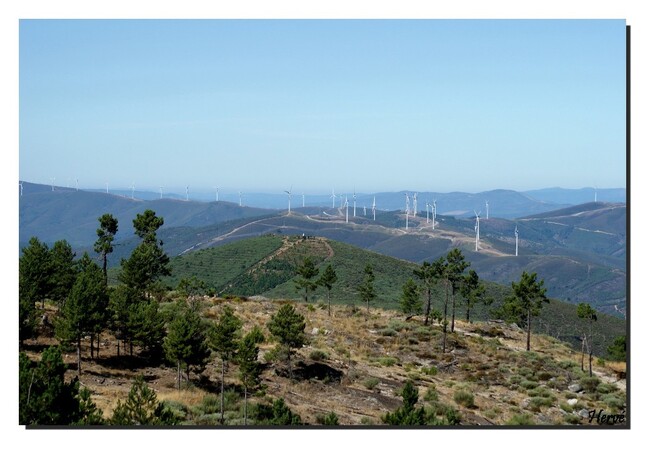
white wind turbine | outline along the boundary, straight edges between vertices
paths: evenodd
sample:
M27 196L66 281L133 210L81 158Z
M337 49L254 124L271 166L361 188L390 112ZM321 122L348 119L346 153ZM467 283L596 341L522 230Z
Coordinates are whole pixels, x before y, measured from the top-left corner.
M519 236L518 228L516 225L515 230L515 256L518 256L518 244Z
M76 182L76 191L80 190L79 189L79 181L77 177Z
M239 206L242 207L242 193L243 192L239 191Z
M435 230L435 221L437 213L437 210L436 201L434 198L432 205L431 204L432 212L432 230Z
M373 197L372 211L373 215L373 222L376 218L376 204L375 197Z
M364 204L363 209L363 213L365 217L366 215L366 205Z
M486 220L489 219L489 204L487 200L485 201L486 209L486 218L485 218Z
M410 201L408 193L405 194L406 200L406 207L405 211L406 225L406 230L408 230L408 219L410 211Z
M354 189L353 192L353 216L356 217L356 189Z
M218 202L219 200L219 190L217 186L214 186L215 192L215 201Z
M159 186L160 195L160 199L164 198L163 197L163 186Z
M417 214L417 193L416 191L413 195L413 216L414 218Z
M594 202L597 202L597 187L594 187Z
M348 215L349 205L347 196L346 195L344 204L345 208L345 211L346 223L348 223Z
M106 186L106 193L109 194L109 184L107 180L105 184Z
M189 201L189 186L186 186L186 201Z
M19 182L20 192L20 196L24 195L23 194L23 183L21 182Z
M336 195L334 191L334 189L332 189L332 193L331 197L332 201L332 208L335 208L335 203Z
M55 191L54 183L56 178L54 177L52 178L51 179L51 187L52 191Z
M290 215L291 213L291 199L292 195L291 190L292 192L292 185L291 188L288 190L283 191L288 195L288 210L287 215Z
M131 188L132 192L131 199L134 199L134 195L135 185L136 184L132 183Z
M475 251L479 251L480 230L480 212L478 212L474 211L474 212L476 216L475 230L476 234L475 239Z
M305 205L305 195L303 191L302 196L302 206L304 209Z
M426 207L426 222L428 225L429 221L429 208L430 206L428 202L425 203Z

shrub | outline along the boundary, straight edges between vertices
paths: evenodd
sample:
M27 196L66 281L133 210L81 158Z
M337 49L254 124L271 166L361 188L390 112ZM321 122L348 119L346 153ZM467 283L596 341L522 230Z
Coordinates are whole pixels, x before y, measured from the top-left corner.
M421 369L422 373L432 376L435 376L438 372L438 371L437 367L432 365L433 366L427 367L422 367Z
M379 384L379 379L372 377L365 379L363 383L363 384L367 389L372 390Z
M611 393L619 391L618 390L618 389L615 385L611 384L604 383L600 383L597 387L596 390L599 394L603 394L603 395Z
M506 424L509 425L517 425L528 426L533 425L535 424L533 419L531 415L527 414L515 414L508 420Z
M379 335L384 336L393 337L397 335L397 331L393 329L389 328L385 328L378 331Z
M564 419L567 424L575 425L580 423L582 419L581 418L580 416L575 415L571 413L570 413L566 415L565 415Z
M365 416L363 417L362 417L360 422L362 426L363 425L374 425L375 423L373 419L369 417Z
M538 387L538 383L533 381L528 380L524 380L521 384L522 387L527 390L530 390Z
M317 361L321 361L326 360L330 357L329 356L328 354L320 350L315 350L310 353L309 358L312 360Z
M613 394L609 394L604 396L601 400L606 404L611 411L617 412L625 407L626 405L625 399L617 395Z
M435 386L430 386L427 390L424 396L424 400L428 402L435 402L438 400L439 396Z
M541 407L550 407L554 402L554 398L544 397L539 396L531 398L528 407L529 409L536 412L540 411Z
M208 394L203 397L200 408L204 414L209 414L216 413L220 411L220 396L212 394Z
M454 393L454 401L460 405L462 405L468 408L474 407L474 397L472 393L466 390L462 389L458 390Z
M322 425L329 426L335 426L339 425L339 421L338 416L335 412L331 411L328 414L324 415L318 415L316 418L317 423Z
M592 393L596 391L597 388L600 383L600 379L594 376L593 377L587 376L581 378L579 382L581 387L588 393Z
M382 366L389 367L394 365L399 361L397 358L391 357L380 357L374 360Z

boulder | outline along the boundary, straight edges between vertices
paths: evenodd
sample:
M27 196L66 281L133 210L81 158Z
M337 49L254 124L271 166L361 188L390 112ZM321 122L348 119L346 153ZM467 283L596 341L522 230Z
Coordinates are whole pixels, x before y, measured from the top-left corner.
M578 399L574 398L570 399L568 399L567 402L569 405L574 406L576 403L577 405Z
M575 383L568 386L568 390L574 393L577 393L583 390L583 389L580 385L580 384Z
M588 418L589 416L589 410L585 409L581 409L578 413L579 416L583 418Z

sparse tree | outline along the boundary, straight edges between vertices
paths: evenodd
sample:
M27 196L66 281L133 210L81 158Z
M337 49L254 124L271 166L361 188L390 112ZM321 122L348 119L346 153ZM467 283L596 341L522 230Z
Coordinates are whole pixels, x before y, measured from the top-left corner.
M447 258L446 270L448 282L451 288L452 308L451 327L451 331L453 334L455 327L456 294L460 287L463 277L463 273L470 264L464 260L464 256L459 248L455 248L447 254L446 260Z
M381 418L383 422L390 425L406 425L410 426L419 425L427 425L424 407L414 408L418 400L418 389L413 385L412 381L408 380L402 390L403 405L394 412L392 413L388 413Z
M105 282L107 285L107 258L108 254L112 253L114 248L112 243L118 230L118 220L110 214L105 214L98 218L100 226L96 232L98 238L94 245L94 249L102 258L102 266Z
M310 257L306 257L303 262L297 269L297 273L300 277L294 281L296 290L303 291L303 297L306 303L307 302L309 293L315 290L318 286L317 281L313 279L318 275L319 271Z
M195 276L188 278L182 278L178 283L177 290L187 298L191 300L198 296L202 294L206 291L207 287L206 283Z
M607 347L607 351L609 358L615 361L626 361L627 357L627 344L625 335L616 337L611 345Z
M173 425L178 423L178 420L171 411L158 401L156 393L146 385L142 376L137 376L132 386L127 399L124 403L118 400L117 406L114 409L110 424L122 426L150 426Z
M55 242L50 251L52 270L50 278L50 298L57 303L60 308L63 305L71 290L75 282L78 270L75 261L75 255L69 243L65 240L61 240Z
M524 271L519 282L512 282L512 294L505 298L503 309L506 317L520 323L524 323L527 331L527 337L526 350L530 351L531 320L533 316L537 316L541 311L543 304L549 302L545 295L546 291L543 280L537 281L537 273L528 273Z
M260 385L260 375L262 371L262 367L258 359L259 350L258 345L264 341L264 337L260 329L256 325L241 341L237 353L237 361L239 365L240 379L244 387L244 425L247 425L248 417L248 392Z
M421 313L422 309L422 303L418 291L417 286L411 277L403 286L403 290L402 295L400 301L400 310L408 316L412 316Z
M369 303L375 299L376 299L377 295L374 288L375 275L372 267L369 263L364 269L365 276L362 284L358 287L358 291L362 301L365 301L367 306L367 311L369 314Z
M45 300L50 294L51 285L50 280L52 269L51 255L48 246L35 237L31 237L28 246L22 249L22 255L19 260L19 287L20 309L20 342L32 335L34 325L35 303L41 300L41 309L45 308L44 304Z
M147 298L141 299L130 304L128 311L127 323L130 347L130 354L133 355L133 344L140 346L151 359L159 359L163 354L163 345L165 334L165 320L159 309L159 304L154 298Z
M91 334L101 328L105 322L108 297L101 270L85 253L79 264L80 270L69 297L61 309L59 315L55 321L55 329L57 337L64 342L74 343L76 347L78 375L81 375L81 341L83 337Z
M213 331L211 338L211 347L218 353L222 363L221 390L221 423L224 424L224 396L225 374L227 363L235 358L239 344L239 335L241 330L242 324L241 320L235 315L233 310L230 306L225 306Z
M470 323L470 313L475 304L481 301L487 304L489 301L485 296L485 286L481 284L477 273L473 270L469 270L468 274L462 277L460 291L462 297L465 298L466 304L466 320Z
M414 275L423 283L423 289L427 299L425 313L425 325L428 325L431 313L432 291L433 287L438 281L441 268L437 265L443 263L439 260L431 264L430 262L424 261L421 267L413 271Z
M317 284L326 288L327 289L328 309L328 316L331 316L331 290L338 279L335 271L331 264L328 264L325 270L318 280Z
M163 348L168 359L177 364L177 387L180 391L181 381L181 369L184 365L186 369L188 383L192 365L198 373L205 369L210 353L207 343L206 327L202 320L197 304L190 304L181 299L176 302L173 312L173 318L169 324L168 333L164 339Z
M279 341L280 345L286 349L287 361L289 366L290 376L293 378L291 362L291 356L294 349L302 347L306 342L306 337L304 331L306 325L304 316L296 312L295 308L289 304L285 304L279 309L277 313L272 316L267 326L272 335L276 337Z
M587 329L583 332L582 343L582 351L581 368L584 372L584 364L585 346L589 356L589 376L593 376L592 368L593 350L593 325L597 320L596 310L586 303L579 303L577 309L577 315L582 320L587 320L588 324Z

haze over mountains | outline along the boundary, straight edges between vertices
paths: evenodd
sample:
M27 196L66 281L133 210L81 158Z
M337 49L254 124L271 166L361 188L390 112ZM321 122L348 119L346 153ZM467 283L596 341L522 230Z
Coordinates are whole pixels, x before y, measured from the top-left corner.
M536 200L527 195L508 190L496 190L479 194L436 194L437 208L436 230L426 218L425 203L434 196L422 192L418 196L418 216L410 218L409 232L404 229L404 192L376 194L377 212L374 221L370 208L372 197L357 194L356 218L354 217L352 196L348 196L348 224L338 198L333 209L331 198L324 198L325 204L313 206L306 198L307 207L303 208L301 195L292 195L292 215L287 215L286 193L281 210L246 206L253 195L246 195L243 207L230 201L204 202L163 198L148 201L130 198L131 192L122 196L100 192L91 192L27 183L23 183L23 195L20 199L20 243L22 247L33 235L49 244L60 239L67 239L79 255L86 250L92 255L99 215L112 213L120 221L115 250L108 261L114 266L138 244L132 229L132 218L147 209L152 209L166 221L159 234L170 257L200 249L223 245L249 237L269 234L321 236L382 254L417 263L434 260L459 246L481 278L508 285L518 279L522 271L533 271L546 281L549 296L573 302L589 302L602 311L618 316L625 315L626 283L626 237L627 209L625 203L590 202L570 207ZM475 251L474 210L482 210L480 225L480 251ZM514 225L519 229L519 256L515 258ZM485 212L485 199L489 201L489 220ZM390 210L392 203L400 203Z

